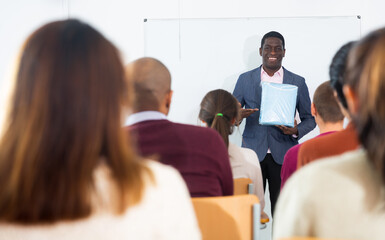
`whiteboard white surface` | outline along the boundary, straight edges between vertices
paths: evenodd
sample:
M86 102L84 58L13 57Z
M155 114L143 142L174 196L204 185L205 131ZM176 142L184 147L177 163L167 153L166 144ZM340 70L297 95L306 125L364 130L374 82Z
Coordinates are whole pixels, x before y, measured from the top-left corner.
M174 92L169 118L173 121L201 125L198 117L200 101L208 91L219 88L224 89L232 93L239 75L244 72L254 69L262 64L262 59L259 53L260 42L264 34L272 30L280 32L285 38L286 54L282 65L287 69L306 78L311 99L315 89L323 82L328 80L328 68L335 52L346 42L359 39L361 35L361 19L355 15L346 17L254 18L220 19L149 19L144 21L145 55L160 59L169 69L172 76L172 88ZM240 145L243 125L229 138L231 142ZM301 142L318 134L317 128L303 138Z

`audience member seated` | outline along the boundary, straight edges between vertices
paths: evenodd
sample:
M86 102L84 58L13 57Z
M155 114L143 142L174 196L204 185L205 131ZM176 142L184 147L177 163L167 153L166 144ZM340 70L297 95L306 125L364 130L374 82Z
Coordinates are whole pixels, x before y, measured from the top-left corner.
M322 238L383 240L385 235L385 213L384 209L385 201L384 195L385 183L385 93L385 35L385 27L369 34L354 46L349 54L345 76L345 84L343 89L347 102L348 108L357 131L362 148L351 151L342 155L336 156L309 164L292 176L284 188L278 201L276 214L274 221L273 235L275 239L291 236L309 236Z
M222 137L228 149L231 167L234 179L239 178L250 178L254 185L254 192L259 198L261 205L261 212L263 212L265 202L264 199L264 194L261 169L257 155L253 150L239 147L229 142L229 135L232 134L235 122L238 117L239 110L239 106L238 102L231 93L221 89L217 89L206 94L201 103L200 106L199 118L209 127L215 129ZM267 218L264 214L262 218Z
M313 102L311 106L311 111L320 130L320 134L315 138L327 135L334 132L339 131L343 129L343 124L344 116L334 95L334 93L329 81L327 81L320 85L316 90L313 97ZM288 150L284 157L283 165L281 171L281 190L288 178L295 172L297 168L298 152L302 144L298 144Z
M127 130L131 132L136 138L139 151L142 156L156 156L163 163L177 168L187 184L192 197L205 197L212 196L233 195L233 179L228 155L225 144L217 132L213 130L197 126L175 123L168 121L166 116L170 108L172 94L171 85L171 77L167 68L158 60L151 58L141 58L128 65L126 69L127 77L133 83L135 92L134 97L134 113L128 117L126 122L128 126Z
M359 143L354 125L351 121L349 112L347 109L346 101L342 91L345 81L344 73L346 66L346 61L348 54L354 43L355 42L349 42L340 48L333 58L329 69L330 83L335 92L342 111L349 121L349 123L345 129L334 133L309 140L303 143L300 148L298 154L297 169L315 160L326 157L341 154L347 151L353 150L358 148L360 144Z
M134 154L127 135L122 127L122 103L126 102L127 92L124 69L120 59L118 50L105 38L91 26L76 20L66 20L49 23L38 29L27 40L24 46L18 68L14 92L5 132L0 143L0 239L119 239L200 239L200 233L187 189L178 172L171 168L152 161L139 160Z

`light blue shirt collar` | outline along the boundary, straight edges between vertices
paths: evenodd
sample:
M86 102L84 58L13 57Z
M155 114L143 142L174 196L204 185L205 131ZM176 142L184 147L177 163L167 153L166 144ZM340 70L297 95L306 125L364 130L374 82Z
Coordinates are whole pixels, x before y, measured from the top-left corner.
M125 122L125 126L130 126L137 123L150 120L166 120L167 118L168 117L164 114L160 112L156 111L142 111L144 112L140 112L132 114L129 116L127 118Z

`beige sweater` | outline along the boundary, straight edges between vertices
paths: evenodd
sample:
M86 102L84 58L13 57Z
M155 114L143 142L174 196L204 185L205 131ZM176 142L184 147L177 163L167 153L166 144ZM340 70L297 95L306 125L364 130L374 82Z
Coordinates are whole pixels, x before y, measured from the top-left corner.
M84 240L89 239L112 239L116 240L121 239L144 239L148 240L157 239L173 239L177 240L182 239L200 239L200 233L188 191L183 180L177 171L172 168L152 161L148 161L147 165L153 173L155 178L155 185L149 183L148 176L146 179L146 187L143 199L139 204L128 208L124 214L119 216L110 213L111 199L114 195L108 169L102 166L95 171L96 183L98 193L96 198L94 198L94 214L86 219L76 221L62 222L52 225L42 226L44 225L25 226L0 223L0 240L6 239L11 240L19 239L22 240L43 240L80 239Z
M258 158L256 154L253 150L246 148L242 148L235 145L231 143L229 143L228 151L232 170L233 177L234 179L239 178L249 178L252 180L254 187L254 194L256 194L259 199L261 205L261 209L263 212L265 203L264 197L264 193L262 175L260 165Z
M317 161L306 166L294 174L288 181L279 198L274 219L273 238L277 239L281 237L298 236L313 236L323 238L356 239L381 240L385 239L385 190L379 176L372 166L368 161L364 150L360 149L343 155Z

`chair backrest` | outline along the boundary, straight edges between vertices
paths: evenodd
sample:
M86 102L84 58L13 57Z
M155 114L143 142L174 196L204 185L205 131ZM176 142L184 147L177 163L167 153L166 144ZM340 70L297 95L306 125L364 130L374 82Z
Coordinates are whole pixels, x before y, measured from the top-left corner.
M215 240L219 239L224 240L251 240L249 239L257 240L259 239L260 207L258 198L254 195L249 194L243 195L219 197L210 197L192 198L192 201L201 231L203 240Z
M233 179L234 191L234 195L249 194L253 194L253 183L251 179L249 178L236 178L238 179Z

